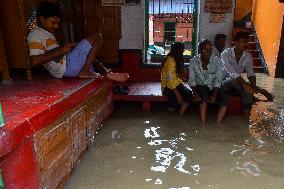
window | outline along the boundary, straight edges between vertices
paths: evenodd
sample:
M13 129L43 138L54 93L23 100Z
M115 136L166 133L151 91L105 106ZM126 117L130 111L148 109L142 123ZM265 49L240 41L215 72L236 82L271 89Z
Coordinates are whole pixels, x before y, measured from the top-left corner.
M145 49L147 64L160 63L163 58L169 51L171 45L175 42L183 42L186 48L184 54L185 56L185 60L187 63L195 51L196 37L195 31L197 16L196 10L197 8L197 0L145 0L145 19L146 26Z
M174 22L165 22L164 25L164 41L166 44L167 40L169 42L174 42L176 37L176 23Z

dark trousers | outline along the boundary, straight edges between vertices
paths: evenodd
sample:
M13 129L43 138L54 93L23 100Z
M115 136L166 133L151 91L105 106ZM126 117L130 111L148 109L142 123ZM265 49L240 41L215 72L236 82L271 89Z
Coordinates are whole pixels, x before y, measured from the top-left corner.
M201 99L201 103L203 103L207 104L211 95L212 95L214 91L210 89L207 85L198 85L196 86L197 92L199 95ZM228 102L227 96L226 95L223 89L224 88L222 88L218 90L217 98L216 100L216 104L217 104L221 106L227 106Z
M234 79L227 78L223 83L223 87L225 92L232 94L232 93L235 94L239 95L241 98L242 105L245 110L247 110L251 109L252 105L253 97L252 95L246 92L239 82Z
M178 101L176 95L173 90L168 88L164 88L162 92L164 96L167 96L169 100L169 108L171 108L176 109L178 106ZM190 103L190 100L191 102L193 96L192 93L191 89L188 88L182 84L179 84L176 88L182 97L184 102Z

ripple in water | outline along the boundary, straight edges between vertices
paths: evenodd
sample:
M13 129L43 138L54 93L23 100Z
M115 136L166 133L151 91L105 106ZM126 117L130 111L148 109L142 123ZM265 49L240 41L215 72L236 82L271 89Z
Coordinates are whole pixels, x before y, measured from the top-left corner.
M250 123L249 127L250 133L254 138L260 138L269 136L273 137L276 141L280 142L284 142L284 107L278 103L276 102L269 103L265 102L259 102L258 104L253 107L250 117Z

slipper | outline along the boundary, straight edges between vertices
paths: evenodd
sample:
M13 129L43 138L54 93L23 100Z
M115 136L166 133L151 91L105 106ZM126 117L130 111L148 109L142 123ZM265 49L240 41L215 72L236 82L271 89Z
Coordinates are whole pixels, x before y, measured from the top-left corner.
M129 91L129 87L127 86L122 86L121 88L126 91Z
M120 87L120 92L124 95L128 95L129 91L124 89L122 88L124 87Z
M168 106L168 111L175 111L177 109L169 107Z
M121 95L122 94L120 88L120 86L115 86L113 89L113 93L117 95Z
M120 87L120 90L123 94L128 95L129 91L129 88L127 86L124 86Z

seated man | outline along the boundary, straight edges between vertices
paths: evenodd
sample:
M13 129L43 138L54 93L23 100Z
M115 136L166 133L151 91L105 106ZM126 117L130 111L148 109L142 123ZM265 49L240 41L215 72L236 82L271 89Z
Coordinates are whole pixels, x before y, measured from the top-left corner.
M227 100L225 96L221 90L220 91L222 80L222 73L221 60L217 57L212 55L212 43L208 40L203 40L199 43L198 50L199 54L192 58L189 65L189 78L188 82L190 87L192 88L194 100L200 104L199 109L200 119L202 123L206 123L207 111L207 103L217 103L220 107L217 114L217 118L216 122L219 123L223 120L227 110Z
M273 96L267 91L256 86L256 78L255 74L253 70L253 60L251 54L245 51L248 45L249 38L249 34L246 32L238 32L235 36L235 47L225 49L221 55L221 59L223 64L223 78L225 78L223 85L224 89L226 92L234 90L238 92L241 97L241 101L243 106L245 115L249 115L252 104L254 94L259 93L265 96L269 101L273 101ZM244 78L240 75L245 69L249 82L246 82Z
M109 71L101 64L95 60L100 47L103 41L101 34L93 34L84 39L77 44L73 43L68 43L61 47L60 48L55 37L54 32L58 29L61 16L60 8L55 4L46 0L40 4L37 11L37 16L38 26L35 27L28 36L28 43L30 50L31 62L32 66L43 65L49 72L52 76L57 78L68 77L91 78L103 78L103 76L95 72L92 63L96 63L96 67L102 70L105 76L111 80L122 81L122 82L127 80L129 76L127 73L114 73Z
M219 58L221 58L221 54L223 51L225 46L226 40L226 35L224 34L218 34L215 36L214 45L212 48L212 55L217 56Z

